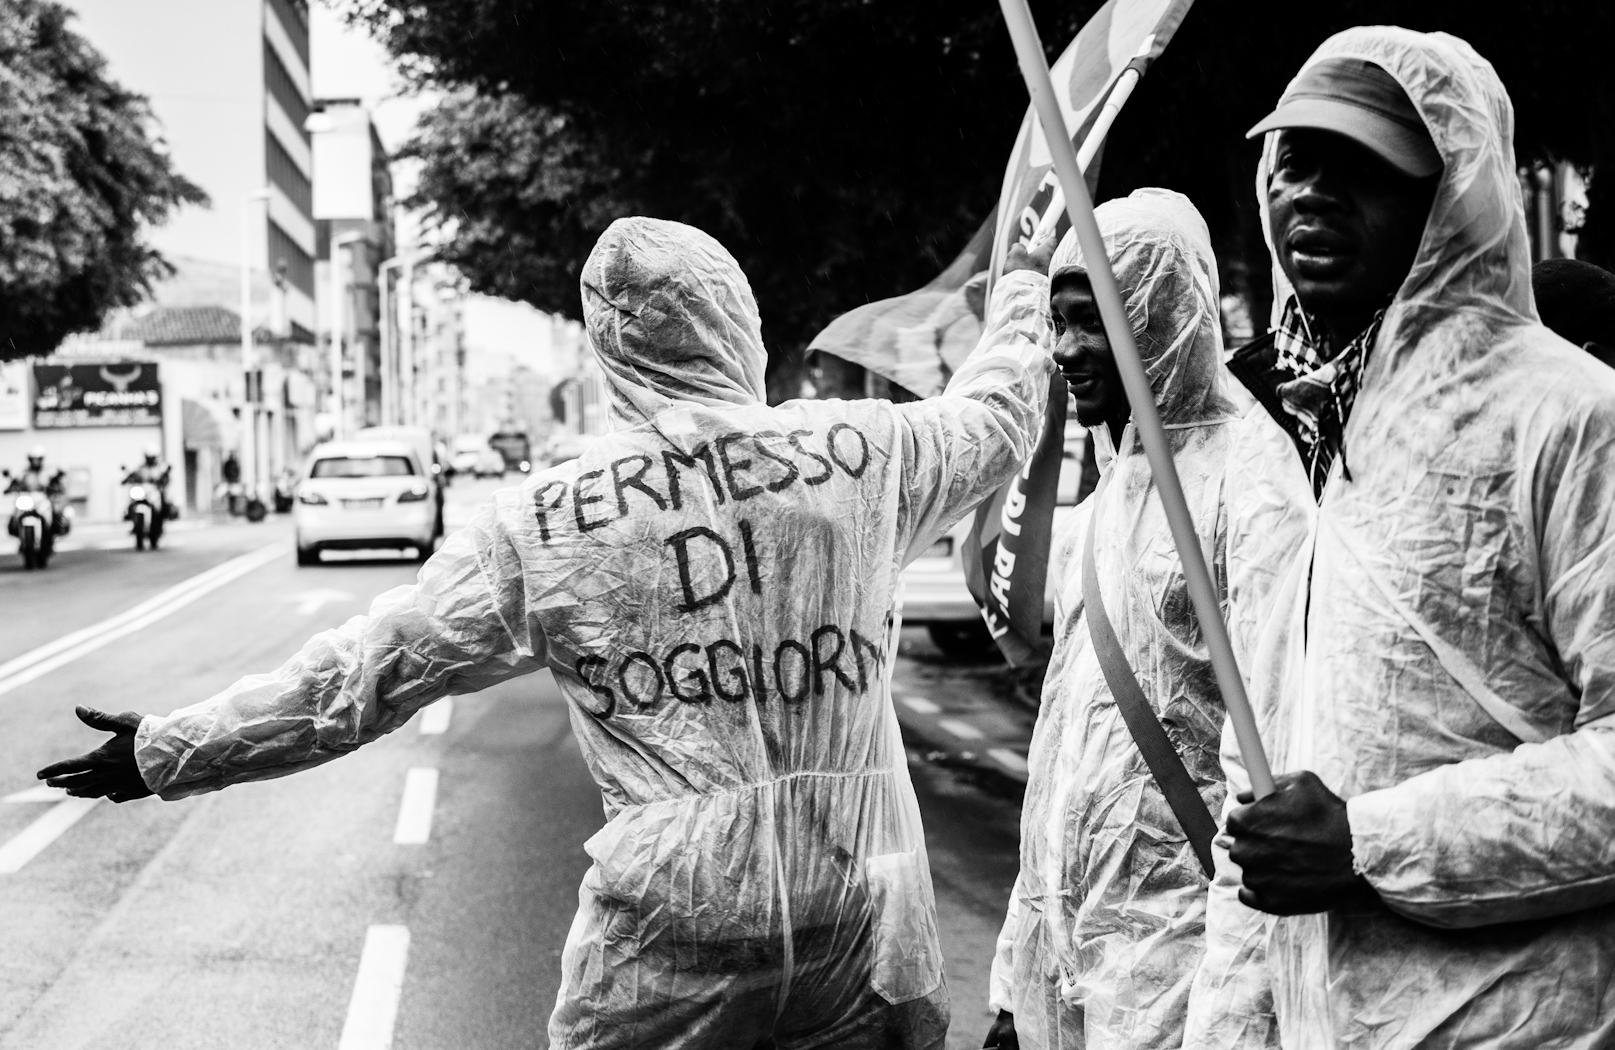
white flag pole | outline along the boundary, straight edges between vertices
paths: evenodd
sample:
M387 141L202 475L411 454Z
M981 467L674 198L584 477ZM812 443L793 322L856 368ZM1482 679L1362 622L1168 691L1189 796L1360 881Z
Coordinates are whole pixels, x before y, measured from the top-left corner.
M1272 775L1222 615L1217 591L1203 556L1191 516L1109 261L1076 153L1066 129L1027 0L1000 0L1027 87L1052 154L1053 164L1065 192L1066 207L1088 265L1088 275L1125 388L1132 412L1181 560L1187 585L1205 638L1222 696L1257 799L1273 792Z
M1141 79L1140 69L1130 65L1118 78L1090 129L1089 133L1077 155L1077 163L1084 176L1120 112ZM1029 243L1035 244L1053 235L1060 216L1065 210L1065 200L1062 188L1057 185Z

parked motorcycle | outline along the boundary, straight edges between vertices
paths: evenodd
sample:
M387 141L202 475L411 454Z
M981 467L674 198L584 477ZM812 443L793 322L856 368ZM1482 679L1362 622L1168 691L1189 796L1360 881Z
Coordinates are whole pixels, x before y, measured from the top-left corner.
M131 524L137 550L142 550L149 546L153 550L157 549L167 515L164 497L160 488L151 484L132 484L128 491L128 502L125 517Z

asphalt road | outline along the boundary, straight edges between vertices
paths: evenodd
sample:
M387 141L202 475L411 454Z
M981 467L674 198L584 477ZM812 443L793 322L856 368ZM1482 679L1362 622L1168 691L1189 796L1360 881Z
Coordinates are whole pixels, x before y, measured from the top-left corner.
M427 709L410 726L340 761L294 776L175 803L81 804L39 790L33 770L99 742L72 716L73 705L162 713L203 699L245 674L274 668L314 632L342 623L385 589L412 581L416 567L391 556L295 567L287 521L177 529L158 553L138 553L113 530L84 529L44 573L24 573L8 543L0 550L0 937L0 1050L288 1048L470 1050L541 1047L559 979L559 959L586 864L582 843L603 822L599 798L571 735L563 702L547 672ZM1018 809L915 738L911 755L927 831L954 1007L951 1047L978 1047L986 1027L986 983L994 939L1015 870ZM931 653L899 658L897 690L973 740L924 696L945 693L961 712L981 686ZM497 484L464 481L451 489L450 527ZM999 717L988 705L981 711L990 736Z

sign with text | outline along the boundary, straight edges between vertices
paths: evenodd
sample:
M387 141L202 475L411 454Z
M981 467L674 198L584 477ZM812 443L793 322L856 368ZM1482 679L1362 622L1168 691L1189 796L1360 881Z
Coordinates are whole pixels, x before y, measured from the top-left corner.
M126 426L155 426L161 424L162 406L157 364L149 362L123 362L111 364L34 365L34 401L33 420L35 429Z

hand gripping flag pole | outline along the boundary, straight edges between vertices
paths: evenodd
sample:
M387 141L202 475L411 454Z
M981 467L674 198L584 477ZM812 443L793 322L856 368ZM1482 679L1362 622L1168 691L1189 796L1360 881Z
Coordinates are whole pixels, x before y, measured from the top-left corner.
M1092 202L1054 92L1045 56L1026 0L1000 0L1024 79L1043 129L1062 188L1068 213L1089 266L1089 278L1132 411L1170 527L1222 696L1257 799L1273 792L1272 776L1222 615L1217 592L1201 550L1193 522L1096 221Z

